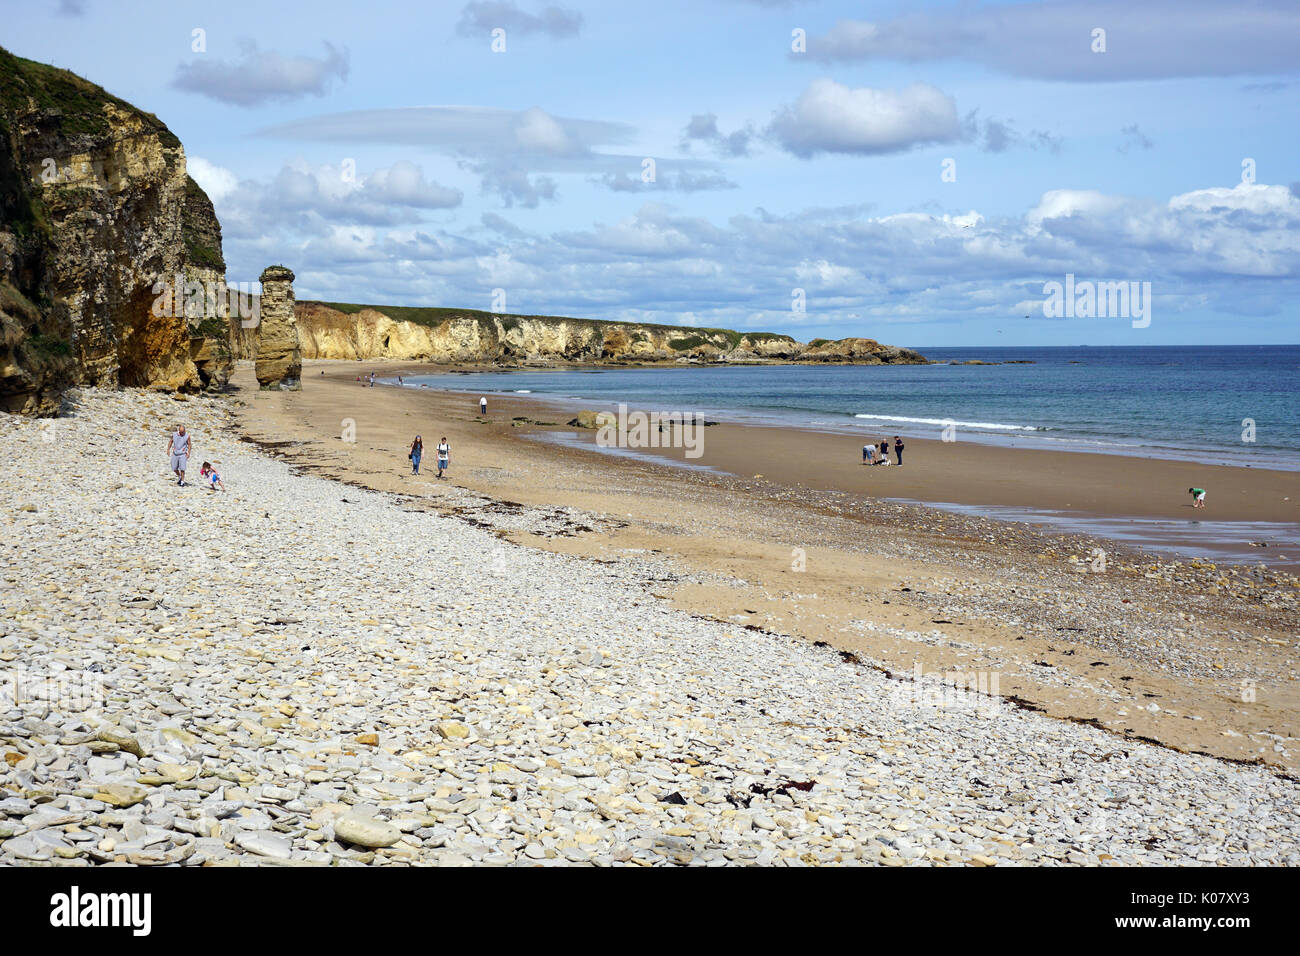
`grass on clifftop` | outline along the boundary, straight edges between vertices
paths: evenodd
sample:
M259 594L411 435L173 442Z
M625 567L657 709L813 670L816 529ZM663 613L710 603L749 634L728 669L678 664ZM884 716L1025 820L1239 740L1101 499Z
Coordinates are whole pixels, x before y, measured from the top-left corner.
M25 113L34 104L37 110L58 113L60 117L59 126L65 137L71 138L81 134L97 139L110 138L114 133L111 122L104 109L105 104L111 103L123 110L144 117L159 136L165 147L180 148L180 141L158 118L137 108L72 72L17 56L0 46L0 106L10 115Z

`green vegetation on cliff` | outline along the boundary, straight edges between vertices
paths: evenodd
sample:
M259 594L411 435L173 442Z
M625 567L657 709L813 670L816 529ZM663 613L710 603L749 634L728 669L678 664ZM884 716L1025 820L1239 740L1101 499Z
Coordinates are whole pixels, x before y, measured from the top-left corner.
M92 140L111 138L114 134L111 118L104 106L110 103L127 112L143 117L166 147L180 148L180 140L153 114L143 112L91 82L67 70L19 57L0 46L0 105L6 114L15 115L36 111L57 118L60 131L68 138L84 136Z
M193 265L214 270L224 275L225 264L221 249L221 231L210 199L194 179L187 175L185 199L182 216L183 237L186 247L186 257L188 262Z

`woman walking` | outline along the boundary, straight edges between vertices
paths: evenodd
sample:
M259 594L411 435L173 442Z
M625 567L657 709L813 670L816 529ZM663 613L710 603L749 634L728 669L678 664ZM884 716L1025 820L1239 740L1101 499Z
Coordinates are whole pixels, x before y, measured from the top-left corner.
M440 441L437 447L437 478L443 478L445 471L449 469L449 445L445 436Z
M422 437L417 434L412 444L408 457L412 462L413 475L418 475L423 451Z

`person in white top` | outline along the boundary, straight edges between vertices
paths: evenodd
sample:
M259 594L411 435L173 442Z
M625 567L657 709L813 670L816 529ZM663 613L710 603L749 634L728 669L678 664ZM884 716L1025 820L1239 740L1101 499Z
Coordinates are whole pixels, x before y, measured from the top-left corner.
M479 402L480 412L481 415L486 415L487 411L487 401L486 397L481 397Z
M444 478L444 471L449 470L449 445L445 436L440 441L436 448L437 460L437 478Z

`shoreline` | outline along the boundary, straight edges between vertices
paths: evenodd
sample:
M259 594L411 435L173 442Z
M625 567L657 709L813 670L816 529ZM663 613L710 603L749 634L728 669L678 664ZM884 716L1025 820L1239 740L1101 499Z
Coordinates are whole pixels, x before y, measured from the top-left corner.
M1193 465L1208 461L1205 446L1202 441L1151 441L1133 434L1116 437L1071 432L1070 426L1037 424L1012 418L983 421L971 421L809 409L796 407L732 406L696 402L690 405L697 414L735 424L823 433L875 441L900 433L905 439L937 440L949 425L952 437L945 440L1030 451L1079 453L1176 462ZM530 396L574 411L596 405L613 409L621 399L608 394L570 395L567 391L583 392L582 386L570 380L566 389L550 392L511 388L508 377L581 372L598 376L603 373L676 372L687 375L719 367L668 365L593 366L584 364L562 364L544 368L487 366L422 366L384 360L368 360L417 379L427 378L440 380L424 387L455 392L468 391L475 382L455 383L456 378L482 375L498 377L484 394ZM1267 448L1245 444L1216 447L1210 463L1219 466L1291 473L1300 481L1300 448ZM670 405L642 398L626 399L628 406L649 411L668 411ZM646 391L644 380L630 389L633 393ZM958 364L950 362L931 362L934 367ZM671 409L679 412L680 399ZM405 388L420 387L407 381ZM983 364L1026 364L1016 362Z
M676 448L598 449L594 431L562 427L580 409L617 412L620 403L564 399L531 393L495 392L491 408L505 407L531 418L555 419L555 433L566 433L563 444L586 445L596 452L742 476L757 475L786 486L877 497L953 511L973 509L991 518L1072 530L1099 538L1126 537L1130 546L1176 557L1300 571L1300 474L1291 471L1077 450L1023 448L971 441L946 442L905 436L905 467L860 465L861 436L812 428L722 420L702 430L704 455L692 459ZM471 400L481 394L444 388L386 385L416 394L438 392ZM1187 487L1209 488L1205 510L1193 509Z
M747 477L683 470L666 461L617 460L593 448L573 448L529 439L536 426L512 426L513 417L538 413L531 395L498 400L480 420L475 399L432 389L362 388L351 377L375 363L313 362L302 392L250 392L246 371L237 376L236 415L241 432L302 471L401 495L411 508L451 515L515 543L616 564L638 555L664 557L678 568L653 595L696 616L815 642L870 659L890 673L987 672L1000 674L1000 694L1058 718L1089 723L1127 739L1155 740L1172 748L1300 771L1294 739L1300 738L1300 694L1294 654L1298 605L1294 579L1285 572L1163 560L1117 545L1103 574L1090 572L1088 536L1047 534L1028 525L986 520L895 501ZM453 448L450 480L410 476L405 447L418 430L429 449L446 433ZM523 531L514 515L548 514L549 531ZM1259 697L1246 708L1234 700L1244 680ZM340 442L339 424L347 420L355 427L355 442Z

